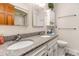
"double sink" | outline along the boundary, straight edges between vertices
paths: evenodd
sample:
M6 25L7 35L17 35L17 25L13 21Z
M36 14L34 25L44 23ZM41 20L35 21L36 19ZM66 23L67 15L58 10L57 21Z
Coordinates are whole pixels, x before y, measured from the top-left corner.
M19 41L7 47L9 48L6 49L11 50L15 50L19 49L26 48L34 44L34 41L30 39L29 40L23 41ZM39 37L47 38L45 37L51 37L48 35L43 35Z

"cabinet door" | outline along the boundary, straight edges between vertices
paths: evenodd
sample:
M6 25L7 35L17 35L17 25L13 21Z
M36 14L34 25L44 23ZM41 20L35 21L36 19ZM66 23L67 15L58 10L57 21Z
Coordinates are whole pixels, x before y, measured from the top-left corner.
M8 14L9 13L13 14L15 10L13 5L6 3L5 6L5 10Z
M13 15L9 15L9 14L5 17L7 17L6 21L7 19L7 25L14 25L14 20Z
M48 50L48 56L57 56L57 43L55 43L55 44L51 46Z
M4 25L5 23L5 18L4 13L0 13L0 25Z
M4 9L4 3L0 3L0 11L3 11Z
M53 47L53 56L57 56L57 42Z
M48 50L48 56L53 56L53 48L51 46Z
M58 38L57 37L55 38L49 42L48 43L48 56L52 56L56 55L57 51L56 53L57 50L56 49L57 45L56 47L57 42L56 44Z

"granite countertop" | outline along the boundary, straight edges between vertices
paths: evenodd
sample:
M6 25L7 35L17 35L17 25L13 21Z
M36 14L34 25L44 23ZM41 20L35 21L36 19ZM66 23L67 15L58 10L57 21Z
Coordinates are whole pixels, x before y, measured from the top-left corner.
M22 41L25 40L29 40L29 39L34 41L34 44L26 48L19 49L15 50L7 50L7 47L16 42L14 41L8 41L6 42L2 45L0 45L0 56L19 56L25 53L26 52L27 52L33 49L46 42L49 40L51 40L58 35L53 35L50 37L40 37L40 35L35 36L29 37L22 39Z

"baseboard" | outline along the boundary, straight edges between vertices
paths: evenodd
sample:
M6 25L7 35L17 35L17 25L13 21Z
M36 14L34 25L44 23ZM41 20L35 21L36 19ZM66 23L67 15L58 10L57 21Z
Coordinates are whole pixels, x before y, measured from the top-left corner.
M67 51L66 52L75 56L79 56L79 51L78 50L70 49L72 48L67 48Z

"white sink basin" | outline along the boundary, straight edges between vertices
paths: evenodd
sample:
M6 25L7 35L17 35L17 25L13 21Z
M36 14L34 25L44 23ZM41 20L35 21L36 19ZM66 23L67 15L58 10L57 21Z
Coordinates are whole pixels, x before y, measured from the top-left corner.
M48 35L47 35L43 35L40 37L52 37Z
M32 41L22 41L18 42L9 46L7 49L9 50L13 50L25 48L32 45L34 42Z

